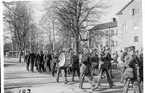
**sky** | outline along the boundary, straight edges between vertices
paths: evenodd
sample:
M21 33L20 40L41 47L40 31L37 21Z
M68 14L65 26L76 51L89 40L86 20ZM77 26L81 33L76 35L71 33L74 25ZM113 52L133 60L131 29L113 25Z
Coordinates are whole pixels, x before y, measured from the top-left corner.
M116 13L122 9L130 0L114 0L113 3L112 7L109 8L108 11L101 20L102 23L106 22L111 21L111 18L115 17L116 19L117 15L116 17ZM43 9L43 5L44 1L42 0L40 1L33 1L32 3L34 11L34 19L37 24L41 18L42 17L44 13Z

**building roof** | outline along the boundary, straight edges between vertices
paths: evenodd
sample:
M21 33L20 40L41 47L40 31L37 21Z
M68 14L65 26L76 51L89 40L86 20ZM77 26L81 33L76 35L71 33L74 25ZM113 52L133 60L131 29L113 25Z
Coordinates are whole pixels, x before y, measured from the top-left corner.
M119 12L115 15L119 15L122 14L122 11L131 4L134 0L129 1Z
M110 28L117 27L117 21L113 22L111 22L100 24L99 24L90 29L89 31L96 30L98 30Z

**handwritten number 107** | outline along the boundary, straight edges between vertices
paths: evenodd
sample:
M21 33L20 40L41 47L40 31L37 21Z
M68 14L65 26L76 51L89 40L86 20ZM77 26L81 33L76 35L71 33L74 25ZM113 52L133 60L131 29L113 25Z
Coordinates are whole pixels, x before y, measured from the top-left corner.
M25 89L27 90L23 89L25 90L19 90L19 92L17 93L31 93L31 89Z

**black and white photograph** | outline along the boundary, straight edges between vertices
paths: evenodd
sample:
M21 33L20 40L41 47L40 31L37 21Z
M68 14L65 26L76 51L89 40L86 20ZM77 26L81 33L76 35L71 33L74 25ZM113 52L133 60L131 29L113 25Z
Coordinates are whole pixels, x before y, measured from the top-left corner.
M0 64L1 67L0 70L3 74L0 84L3 85L2 89L4 93L143 93L144 91L143 84L144 86L143 77L143 50L144 52L143 43L143 5L142 0L44 0L34 1L25 0L21 1L13 0L2 0L2 13L3 35L1 39L3 39L2 45L3 51L1 51L2 55L1 57L3 61Z

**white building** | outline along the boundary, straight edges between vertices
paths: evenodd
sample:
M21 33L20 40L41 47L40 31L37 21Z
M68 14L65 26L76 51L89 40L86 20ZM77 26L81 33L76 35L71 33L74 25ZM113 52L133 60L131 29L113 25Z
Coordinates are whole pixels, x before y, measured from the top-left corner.
M137 48L135 49L139 49L142 48L143 44L142 37L142 0L131 0L128 4L121 9L117 14L118 16L118 21L117 19L118 25L118 31L120 35L120 37L118 41L119 41L119 45L121 49L122 48L134 45Z
M118 49L118 33L117 22L115 18L114 17L112 22L111 22L100 24L99 24L95 26L91 29L89 30L90 32L90 37L91 45L90 43L91 48L98 48L100 50L101 47L106 46L111 47L109 48L113 51L117 51Z

